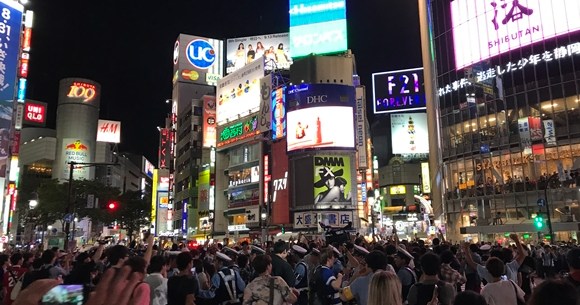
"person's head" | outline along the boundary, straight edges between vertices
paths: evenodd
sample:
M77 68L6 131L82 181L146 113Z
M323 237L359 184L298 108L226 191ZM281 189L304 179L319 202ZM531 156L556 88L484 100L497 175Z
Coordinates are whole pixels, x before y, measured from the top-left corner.
M49 264L53 264L56 259L56 254L54 251L50 250L45 250L42 254L41 256L42 264L46 265Z
M128 258L129 252L128 248L122 245L115 245L109 249L107 253L108 261L114 266L118 265L119 266Z
M466 290L456 295L453 305L487 305L487 303L485 299L482 295L470 290Z
M469 250L473 253L477 253L479 250L479 246L478 248L477 244L470 244L469 246Z
M243 50L244 48L244 44L242 43L240 43L238 47L238 50Z
M270 274L272 269L272 261L269 255L261 254L256 256L252 263L253 266L256 273L257 274Z
M143 278L146 273L146 271L147 263L143 257L139 256L133 256L124 261L124 265L130 267L132 272L139 273L140 273Z
M176 265L178 269L178 270L182 271L186 270L191 269L193 265L192 258L191 254L188 252L182 252L177 255L176 261Z
M288 247L285 241L279 240L274 245L273 250L274 254L276 254L284 258L287 256L288 252Z
M246 255L239 255L237 258L237 264L240 268L244 268L248 265L249 259L250 258Z
M527 304L530 305L577 305L578 295L575 287L567 281L559 280L546 280L534 288L532 295Z
M167 267L168 266L167 261L165 257L160 255L157 255L152 257L149 264L147 268L147 271L149 274L154 273L162 273Z
M566 258L570 271L575 271L580 270L580 248L573 248L567 252Z
M327 266L331 266L334 264L335 260L335 255L333 250L329 248L327 248L322 251L321 252L320 259L320 263L323 265Z
M500 259L496 257L490 257L486 263L486 268L492 277L496 278L500 278L501 276L505 274L505 266L504 262Z
M284 48L284 47L283 43L279 43L278 48L279 50L283 50Z
M200 259L193 259L193 266L195 269L195 271L196 273L200 273L204 272L204 264L202 260Z
M445 264L449 264L454 261L454 257L455 258L453 254L450 250L445 250L440 253L441 262Z
M387 257L383 252L375 250L372 251L366 255L365 260L368 267L374 272L378 270L386 270L387 266Z
M402 290L401 282L396 274L388 271L381 271L373 274L369 287L368 298L367 305L380 305L385 304L402 305L403 303L401 294Z
M256 48L259 49L263 49L264 48L262 42L258 41L256 45Z
M433 246L437 246L441 243L440 242L439 238L434 238L432 241Z
M253 48L252 44L249 44L248 46L248 50L253 50Z
M433 253L426 253L421 257L420 262L423 271L425 275L432 276L438 275L440 271L440 267L441 263L439 256Z
M22 265L23 261L23 257L21 253L17 252L13 254L12 254L10 258L10 261L11 265Z
M394 263L396 264L397 268L401 268L401 267L409 265L410 261L411 261L411 257L407 256L404 252L400 251L397 251L394 256Z

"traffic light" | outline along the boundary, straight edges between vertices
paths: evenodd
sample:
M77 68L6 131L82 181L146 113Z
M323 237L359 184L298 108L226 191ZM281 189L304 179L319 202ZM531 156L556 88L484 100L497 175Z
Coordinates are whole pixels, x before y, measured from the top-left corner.
M544 226L544 219L542 215L538 214L534 219L534 225L537 230L543 230Z
M106 207L108 211L112 212L117 210L119 205L117 201L112 200L108 202Z

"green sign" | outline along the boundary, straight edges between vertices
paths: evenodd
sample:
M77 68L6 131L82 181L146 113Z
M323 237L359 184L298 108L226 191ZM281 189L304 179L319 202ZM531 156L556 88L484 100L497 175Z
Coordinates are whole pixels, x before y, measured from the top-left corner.
M255 115L250 117L224 126L218 127L218 134L217 147L220 148L224 147L260 133L260 131L258 128L258 117L259 116Z

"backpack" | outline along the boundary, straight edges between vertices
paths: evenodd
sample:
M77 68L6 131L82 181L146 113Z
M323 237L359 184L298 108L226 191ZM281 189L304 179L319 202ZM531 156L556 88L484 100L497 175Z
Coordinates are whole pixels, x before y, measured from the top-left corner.
M53 267L51 266L47 267L42 267L39 269L30 271L24 274L22 282L21 289L25 289L26 288L33 282L37 280L50 278L50 269Z
M308 297L309 301L309 305L328 305L328 298L326 292L326 286L323 280L322 275L322 266L320 265L314 269L313 275L309 284L309 295Z
M167 279L163 279L163 283L157 287L153 290L153 299L150 300L150 304L153 305L167 305Z
M417 293L417 300L416 305L427 305L431 300L433 296L434 284L424 284L419 282L414 285L416 287ZM445 287L445 282L441 281L441 280L437 282L438 290L438 295L442 297L442 287ZM440 304L444 305L448 305L450 304L445 304L440 301Z
M22 288L23 278L24 278L24 274L21 275L20 278L17 279L15 275L11 270L8 271L10 275L15 282L15 284L12 289L10 296L10 300L15 301L20 292Z

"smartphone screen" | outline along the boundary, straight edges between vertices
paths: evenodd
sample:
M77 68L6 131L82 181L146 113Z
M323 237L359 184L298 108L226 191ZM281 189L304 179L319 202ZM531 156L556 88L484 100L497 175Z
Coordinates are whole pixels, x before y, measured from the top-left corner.
M55 305L59 304L74 305L82 305L84 302L84 292L83 285L58 285L53 288L49 291L42 297L41 304L46 305Z

